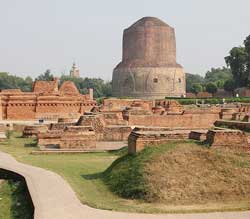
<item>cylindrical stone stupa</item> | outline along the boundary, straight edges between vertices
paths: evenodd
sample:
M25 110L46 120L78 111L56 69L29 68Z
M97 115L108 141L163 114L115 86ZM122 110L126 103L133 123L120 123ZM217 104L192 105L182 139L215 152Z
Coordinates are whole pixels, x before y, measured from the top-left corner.
M186 90L184 69L176 61L176 48L175 33L174 29L159 19L152 17L144 17L135 23L129 28L124 30L123 39L123 54L122 61L116 67L113 72L112 84L113 96L120 97L128 96L130 97L146 99L159 99L167 97L178 97L185 96Z

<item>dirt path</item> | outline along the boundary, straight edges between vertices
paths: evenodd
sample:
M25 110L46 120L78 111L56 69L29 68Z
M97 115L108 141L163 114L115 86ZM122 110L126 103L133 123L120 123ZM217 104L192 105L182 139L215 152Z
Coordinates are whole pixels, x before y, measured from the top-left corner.
M39 168L17 162L13 157L6 153L0 152L0 168L18 173L25 177L29 189L35 208L35 219L250 219L250 212L211 213L203 214L171 214L153 215L147 214L125 213L94 209L82 204L78 199L76 195L67 182L60 176L52 172Z

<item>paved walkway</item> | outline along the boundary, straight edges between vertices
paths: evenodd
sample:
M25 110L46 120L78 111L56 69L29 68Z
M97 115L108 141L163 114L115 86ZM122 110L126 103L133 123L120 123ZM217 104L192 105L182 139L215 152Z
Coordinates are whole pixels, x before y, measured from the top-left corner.
M35 219L250 219L250 212L241 212L219 213L197 214L178 214L170 215L172 214L152 215L146 214L124 213L94 209L82 204L78 199L68 183L60 176L52 172L39 168L17 162L13 157L0 151L0 168L18 173L25 177L35 208Z

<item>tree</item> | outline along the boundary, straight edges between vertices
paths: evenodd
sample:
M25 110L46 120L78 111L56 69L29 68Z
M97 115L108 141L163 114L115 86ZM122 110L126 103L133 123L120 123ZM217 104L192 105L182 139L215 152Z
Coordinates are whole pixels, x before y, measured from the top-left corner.
M206 85L206 91L213 94L217 92L218 89L215 83L211 82L207 84Z
M235 84L233 79L228 79L230 80L225 81L224 86L224 90L231 92L235 89Z
M227 57L225 57L225 60L227 64L231 69L233 76L234 81L235 79L235 86L236 88L241 87L246 87L244 86L250 87L250 34L245 40L243 46L236 47L232 48Z
M203 88L201 84L200 83L196 83L192 85L192 87L191 91L196 94L203 91Z
M241 47L235 47L230 51L230 55L226 57L225 58L227 65L231 68L236 87L241 87L246 85L246 78L247 80L246 73L246 63L247 55L245 51L245 48Z
M232 78L233 77L232 73L230 69L225 67L221 67L223 68L211 68L211 70L206 73L205 78L205 83L213 82L217 84L219 88L222 88L224 84L225 81Z
M36 80L46 81L50 81L54 79L54 77L50 70L48 68L45 72L37 77Z
M224 87L225 81L229 80L231 79L226 79L228 80L223 81L225 80L219 80L215 82L215 83L217 87L218 88L223 89Z
M21 89L23 91L31 91L32 89L33 80L29 77L28 77L25 79L21 78L23 77L18 77L10 74L6 72L0 72L0 89Z
M199 84L203 84L204 82L204 78L201 76L197 74L194 74L186 73L186 91L189 92L193 92L193 85L198 83Z

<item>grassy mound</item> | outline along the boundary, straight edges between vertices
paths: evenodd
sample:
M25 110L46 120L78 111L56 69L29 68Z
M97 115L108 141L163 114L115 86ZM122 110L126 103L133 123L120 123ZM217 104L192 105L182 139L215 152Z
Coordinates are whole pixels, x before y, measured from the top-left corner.
M181 143L171 144L148 148L134 156L126 155L116 160L104 174L105 181L112 191L121 196L127 198L136 198L145 200L148 202L154 202L168 204L183 204L187 205L196 204L202 204L212 202L229 202L237 200L241 201L250 199L250 155L248 154L235 151L230 151L223 149L208 148L197 145L194 143L187 142Z

